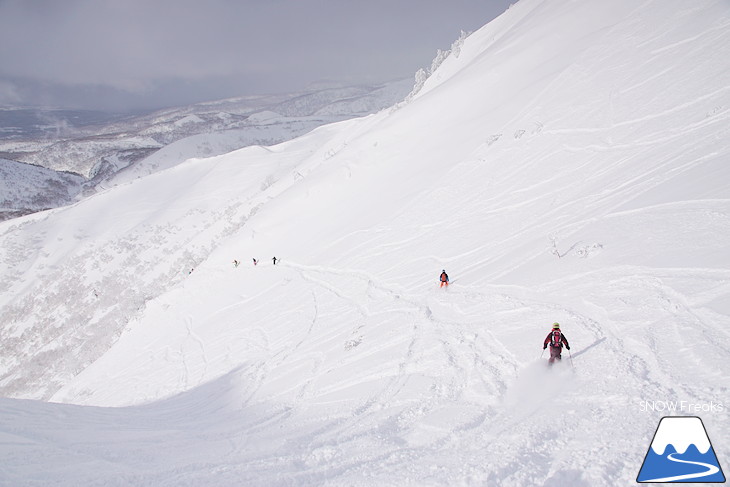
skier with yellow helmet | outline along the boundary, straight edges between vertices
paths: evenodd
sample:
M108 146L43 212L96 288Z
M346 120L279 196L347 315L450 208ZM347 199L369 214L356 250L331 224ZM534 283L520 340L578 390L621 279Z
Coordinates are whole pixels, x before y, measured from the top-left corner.
M552 364L556 360L561 360L561 355L563 344L564 344L567 350L570 350L569 342L560 329L560 324L556 322L552 324L552 329L549 333L544 341L543 350L547 348L550 344L550 356L549 363Z

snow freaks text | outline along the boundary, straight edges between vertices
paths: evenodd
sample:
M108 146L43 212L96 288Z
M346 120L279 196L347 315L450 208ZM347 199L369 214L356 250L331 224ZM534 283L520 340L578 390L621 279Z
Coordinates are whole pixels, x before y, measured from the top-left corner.
M679 401L657 400L640 400L639 407L641 412L682 413L698 414L699 413L723 413L725 409L722 403L711 401L708 403L700 403L683 400Z

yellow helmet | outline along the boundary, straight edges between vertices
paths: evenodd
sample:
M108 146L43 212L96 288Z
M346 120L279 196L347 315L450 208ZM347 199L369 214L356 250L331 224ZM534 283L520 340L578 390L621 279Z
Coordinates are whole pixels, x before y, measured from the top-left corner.
M559 329L560 327L559 323L555 322L554 322L552 326L553 329Z

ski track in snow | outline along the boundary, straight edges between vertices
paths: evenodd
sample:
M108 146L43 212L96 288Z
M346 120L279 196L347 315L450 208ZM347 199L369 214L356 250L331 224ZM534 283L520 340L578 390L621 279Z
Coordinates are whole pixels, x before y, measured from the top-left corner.
M642 401L729 402L730 307L728 154L730 106L727 72L730 10L720 0L704 0L690 9L683 2L550 2L521 0L496 21L468 37L407 101L379 114L320 128L304 137L269 148L255 148L183 164L100 193L72 206L0 224L1 322L0 387L9 398L0 398L0 486L62 485L471 486L582 486L632 484L662 412L641 410ZM572 347L550 368L541 344L553 321L560 322ZM728 451L729 426L722 413L702 413L718 453ZM436 276L444 268L452 277L450 286L439 289Z

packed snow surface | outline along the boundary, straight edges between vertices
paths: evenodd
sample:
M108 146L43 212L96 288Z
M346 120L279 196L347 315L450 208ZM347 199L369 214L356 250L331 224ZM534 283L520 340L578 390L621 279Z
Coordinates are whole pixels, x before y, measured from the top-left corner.
M407 101L375 115L320 127L304 137L272 147L253 147L206 159L195 159L107 190L72 206L0 223L0 393L0 485L269 486L447 485L562 486L633 485L660 418L667 413L645 405L677 400L694 408L677 414L701 415L721 464L730 459L730 372L730 6L725 0L580 1L523 0L463 41ZM560 363L548 369L541 343L556 320L572 345ZM450 274L450 286L437 287L442 268Z

